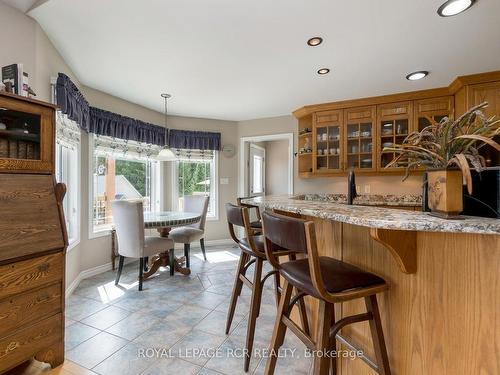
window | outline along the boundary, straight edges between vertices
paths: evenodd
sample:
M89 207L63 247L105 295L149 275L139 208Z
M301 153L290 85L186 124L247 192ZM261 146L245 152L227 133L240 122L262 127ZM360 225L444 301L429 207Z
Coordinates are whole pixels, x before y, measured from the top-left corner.
M132 142L119 141L93 136L91 155L92 159L91 168L92 172L91 201L91 237L100 232L104 234L111 229L113 222L111 204L112 200L127 199L139 199L143 201L144 211L146 212L159 210L159 163L149 157L152 156ZM134 149L134 153L128 152Z
M210 197L207 218L218 220L218 216L217 207L218 207L217 184L218 165L217 160L217 152L213 151L183 150L177 150L178 158L173 168L173 210L183 211L184 196L193 195L206 195Z
M57 128L56 159L56 180L66 184L67 191L63 201L63 206L68 236L69 248L70 249L77 245L80 239L80 131L75 123L58 113L56 124Z

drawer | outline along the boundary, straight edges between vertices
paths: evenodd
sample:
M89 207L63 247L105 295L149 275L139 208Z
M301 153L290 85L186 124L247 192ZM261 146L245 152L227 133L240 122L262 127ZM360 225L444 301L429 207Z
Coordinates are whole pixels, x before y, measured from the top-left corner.
M19 295L4 299L0 301L0 338L12 333L20 327L24 326L40 319L53 315L62 311L62 284L58 283L53 285Z
M62 327L63 327L62 314L58 314L32 325L28 326L7 337L0 339L0 373L8 369L29 359L43 349L54 347L58 345L62 345L63 335Z
M0 299L12 295L21 293L37 287L53 283L57 281L62 281L64 265L64 255L61 253L54 254L8 264L0 266Z

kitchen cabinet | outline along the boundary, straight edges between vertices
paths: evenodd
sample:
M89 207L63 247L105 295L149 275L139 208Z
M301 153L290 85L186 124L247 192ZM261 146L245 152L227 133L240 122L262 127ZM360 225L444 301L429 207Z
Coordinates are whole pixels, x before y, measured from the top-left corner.
M354 108L345 110L345 117L344 134L345 132L344 153L345 157L344 170L354 169L356 171L374 171L376 167L375 158L375 151L374 142L376 138L376 130L375 126L376 114L376 106L369 106L367 107Z
M342 129L343 112L340 110L335 111L317 112L314 117L313 134L313 173L319 174L341 172L343 168L342 144L344 135Z

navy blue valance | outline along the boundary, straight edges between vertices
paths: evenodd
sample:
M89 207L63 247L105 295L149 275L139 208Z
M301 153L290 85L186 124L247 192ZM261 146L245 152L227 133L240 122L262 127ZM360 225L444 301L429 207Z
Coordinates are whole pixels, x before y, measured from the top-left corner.
M90 107L90 119L88 132L99 135L140 142L162 146L166 145L166 137L167 131L165 128L111 112L94 107Z
M171 129L169 133L169 148L186 149L209 150L215 150L219 151L221 148L221 135L220 133L193 131Z
M88 130L90 117L89 112L89 104L83 95L67 75L59 72L56 85L56 93L57 103L63 113L67 115L69 119L75 121L83 130Z
M80 128L90 133L117 138L162 146L166 145L168 131L166 128L121 115L94 107L91 107L83 95L67 75L59 72L56 87L57 103L63 113L78 124Z

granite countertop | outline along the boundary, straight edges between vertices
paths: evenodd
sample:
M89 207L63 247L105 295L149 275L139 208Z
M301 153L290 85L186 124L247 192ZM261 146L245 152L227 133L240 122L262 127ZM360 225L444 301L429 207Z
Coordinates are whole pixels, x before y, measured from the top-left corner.
M494 234L500 234L500 220L496 219L467 216L462 216L462 220L450 220L434 217L425 212L398 210L387 208L371 206L361 202L371 202L371 205L389 205L383 196L362 196L356 200L356 205L346 205L339 195L336 199L334 195L278 195L274 196L257 197L244 200L244 203L253 204L264 208L275 209L330 220L368 227L385 229L459 233ZM399 206L406 201L408 205L416 206L416 200L411 204L412 200L411 196L403 196L398 198L389 195L391 204Z

